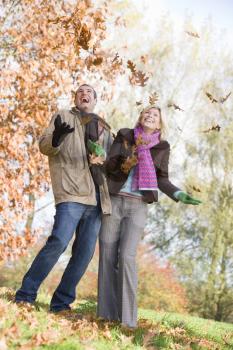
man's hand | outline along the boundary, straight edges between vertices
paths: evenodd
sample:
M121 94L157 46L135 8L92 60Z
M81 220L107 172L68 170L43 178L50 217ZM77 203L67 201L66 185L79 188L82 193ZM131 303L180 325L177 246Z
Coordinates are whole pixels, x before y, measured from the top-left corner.
M98 157L101 157L105 159L106 157L106 153L104 149L101 145L96 142L94 142L89 139L87 142L87 144L89 151L93 154Z
M101 156L97 156L94 154L90 154L89 157L89 163L92 165L102 165L104 163L105 159L106 158Z
M70 125L65 122L62 123L61 118L62 117L58 114L54 122L55 129L54 129L52 142L52 146L54 147L58 147L64 139L68 134L73 132L75 128L71 128Z
M198 204L203 203L201 201L192 197L188 194L182 191L178 191L175 195L176 198L183 203L185 204L200 205Z

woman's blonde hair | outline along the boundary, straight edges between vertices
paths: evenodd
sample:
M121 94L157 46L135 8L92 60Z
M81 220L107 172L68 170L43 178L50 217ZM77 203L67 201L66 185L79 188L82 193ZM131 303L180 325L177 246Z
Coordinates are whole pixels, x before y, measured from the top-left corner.
M143 114L151 109L155 109L159 111L160 117L160 123L161 129L160 127L161 136L161 140L165 138L166 132L166 125L164 120L162 116L161 108L157 105L150 105L143 108L143 109L140 113L139 117L136 124L136 127L140 125L141 125L141 121Z

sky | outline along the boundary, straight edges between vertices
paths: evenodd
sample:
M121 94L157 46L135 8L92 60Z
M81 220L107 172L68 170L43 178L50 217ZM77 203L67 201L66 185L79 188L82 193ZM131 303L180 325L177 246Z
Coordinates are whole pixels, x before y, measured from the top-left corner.
M154 19L158 16L165 12L170 12L173 16L173 20L182 25L185 14L193 15L193 22L198 26L204 23L205 20L210 17L212 18L214 24L219 30L224 29L228 32L227 37L229 44L233 47L233 0L195 0L191 1L185 0L130 0L135 4L137 8L141 10L144 15L150 23L151 29L155 23Z

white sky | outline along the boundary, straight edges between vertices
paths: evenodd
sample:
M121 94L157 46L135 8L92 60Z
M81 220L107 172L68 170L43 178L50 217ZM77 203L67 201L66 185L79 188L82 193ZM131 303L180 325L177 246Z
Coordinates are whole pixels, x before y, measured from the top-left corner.
M198 26L204 23L207 18L211 17L215 26L220 30L225 28L227 31L227 37L229 41L229 44L233 47L233 0L192 0L194 1L183 0L130 0L135 4L137 8L141 10L143 15L147 18L151 28L152 29L155 23L154 19L159 16L163 13L169 11L172 15L174 20L181 24L183 23L183 20L186 14L192 15L193 20L194 24Z

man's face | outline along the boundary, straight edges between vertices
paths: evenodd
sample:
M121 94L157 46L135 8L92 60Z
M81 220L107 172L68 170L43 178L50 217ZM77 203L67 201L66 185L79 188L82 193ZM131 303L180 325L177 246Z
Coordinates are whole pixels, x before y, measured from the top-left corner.
M75 104L78 109L85 112L89 113L93 112L94 108L96 104L97 100L94 95L94 90L91 86L85 85L79 87L76 93L75 100Z

